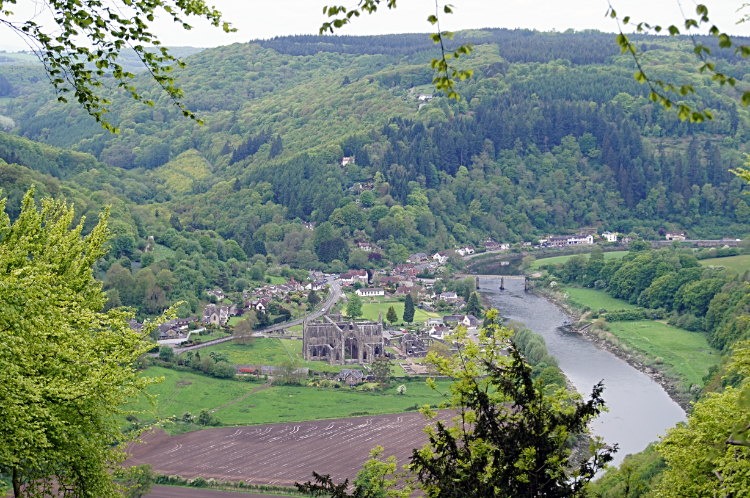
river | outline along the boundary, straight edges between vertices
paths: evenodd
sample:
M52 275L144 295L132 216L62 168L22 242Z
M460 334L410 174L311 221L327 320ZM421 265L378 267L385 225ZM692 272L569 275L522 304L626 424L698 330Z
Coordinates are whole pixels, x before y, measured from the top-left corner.
M566 332L561 326L568 317L546 299L524 292L523 280L505 280L505 290L499 290L500 280L481 279L479 290L493 308L497 309L504 319L522 322L533 331L544 337L549 353L558 359L560 368L582 394L588 395L597 382L604 380L605 391L603 395L609 410L594 421L592 427L595 433L603 438L607 444L619 444L614 463L619 464L625 455L640 452L660 435L680 421L685 420L685 413L677 403L673 401L658 383L606 350L601 349L575 332Z

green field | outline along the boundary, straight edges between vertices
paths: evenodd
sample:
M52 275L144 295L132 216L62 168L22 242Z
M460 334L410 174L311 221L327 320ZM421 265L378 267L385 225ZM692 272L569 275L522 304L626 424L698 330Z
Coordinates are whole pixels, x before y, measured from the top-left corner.
M379 312L383 312L382 313L384 323L386 320L386 315L389 307L393 306L399 319L398 323L400 323L402 319L404 310L404 303L396 300L391 300L389 301L383 301L379 303L364 303L362 306L363 316L359 319L377 321ZM441 315L437 313L431 313L415 307L414 322L424 322L429 318L441 317Z
M633 309L637 306L630 304L626 301L612 297L604 291L586 288L562 287L561 291L568 293L570 301L582 307L587 306L596 311L604 307L609 311L621 309Z
M715 266L722 266L736 270L737 272L741 274L750 269L750 255L740 255L738 256L733 256L721 258L704 259L699 261L701 265L706 266L712 265Z
M201 356L208 354L212 351L227 353L231 364L238 365L279 365L283 362L292 359L299 360L302 367L308 367L316 371L337 372L342 368L351 368L353 367L332 366L322 361L305 361L302 357L302 341L298 340L271 338L256 338L253 345L241 345L235 344L231 341L208 347L200 350Z
M175 251L163 245L159 244L155 244L154 251L153 250L154 260L157 262L169 258L173 257Z
M226 425L248 425L347 417L354 413L366 412L370 415L403 412L414 405L437 404L443 400L442 396L421 381L406 383L407 391L405 395L397 395L395 386L382 393L357 392L349 388L329 389L308 387L274 386L260 391L218 411L214 414ZM203 409L212 410L231 402L257 388L261 384L219 379L158 367L149 367L143 375L164 377L163 383L149 387L149 392L158 395L157 413L161 416L180 416L187 411L195 415ZM440 392L447 392L449 381L438 381Z
M709 346L703 333L686 331L661 322L653 321L625 321L610 323L611 332L628 345L644 352L653 358L662 357L665 364L673 366L674 370L691 383L702 385L702 377L707 373L710 366L718 363L720 359L720 353Z
M568 255L566 256L560 256L550 257L542 259L538 259L530 265L529 270L535 270L539 269L542 265L546 265L553 264L564 263L573 257L578 255ZM628 253L627 251L613 251L611 252L604 252L604 256L605 260L619 258ZM588 257L588 253L584 255Z

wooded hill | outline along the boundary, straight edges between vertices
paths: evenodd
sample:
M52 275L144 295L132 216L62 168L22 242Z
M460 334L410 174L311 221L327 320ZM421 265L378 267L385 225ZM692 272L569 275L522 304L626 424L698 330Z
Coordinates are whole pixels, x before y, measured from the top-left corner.
M490 29L458 32L455 43L473 42L477 50L461 64L474 70L474 79L459 85L460 102L436 96L428 102L418 100L419 94L434 94L429 62L437 50L423 34L364 37L297 36L262 40L205 50L186 58L187 68L177 71L187 105L208 122L204 127L186 119L142 73L136 82L156 104L153 108L133 102L126 94L113 93L112 123L122 129L119 135L108 134L77 106L57 103L39 66L1 66L0 74L12 89L0 102L0 113L16 120L15 135L47 145L16 141L2 151L4 161L25 167L1 181L16 210L24 185L43 177L88 189L84 204L95 209L114 198L132 214L120 217L134 250L118 251L108 264L124 256L137 262L150 234L163 246L192 247L202 233L216 242L235 241L247 259L265 251L278 263L287 263L294 268L339 270L376 264L339 241L366 240L376 243L385 257L399 263L411 252L451 249L458 243L480 245L488 236L504 242L526 241L552 233L570 233L586 227L657 238L661 229L684 229L694 238L744 237L748 232L750 208L742 196L744 184L727 170L742 165L750 131L750 114L738 104L738 90L719 86L698 72L690 39L639 38L649 54L647 69L659 78L693 84L697 93L685 99L697 109L712 109L715 121L691 125L646 99L648 88L633 81L633 59L619 54L612 35L596 32L547 33ZM732 53L716 49L716 69L739 79L739 88L747 87L749 64ZM233 279L247 276L227 270L227 252L205 271L206 285L215 285L223 267L230 287ZM57 151L53 163L23 158L24 151L50 146L76 152ZM86 165L80 172L61 158L76 154ZM312 233L300 223L310 220L323 229ZM354 162L342 167L344 157L355 157Z

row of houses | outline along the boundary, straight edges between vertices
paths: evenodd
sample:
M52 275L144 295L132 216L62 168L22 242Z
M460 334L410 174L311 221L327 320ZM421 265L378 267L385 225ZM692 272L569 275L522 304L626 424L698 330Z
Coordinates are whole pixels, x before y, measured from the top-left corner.
M425 253L417 253L413 254L408 257L407 262L408 263L416 265L420 265L428 263L431 261L433 261L439 264L445 264L448 260L448 254L444 252L437 252L431 256Z

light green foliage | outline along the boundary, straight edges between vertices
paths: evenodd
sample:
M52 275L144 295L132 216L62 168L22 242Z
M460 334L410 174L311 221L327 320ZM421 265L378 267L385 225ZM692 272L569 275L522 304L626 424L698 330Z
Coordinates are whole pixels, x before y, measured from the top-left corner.
M41 496L54 485L101 497L119 497L119 491L110 474L125 457L122 445L138 435L138 431L125 435L120 432L118 417L130 412L129 402L143 397L143 392L155 379L138 375L131 365L152 346L145 341L142 333L133 331L126 321L133 315L117 308L101 313L106 299L90 268L105 254L104 245L108 236L106 211L88 236L81 237L82 224L70 229L75 214L63 204L45 198L38 210L31 191L25 197L19 219L11 225L7 214L0 215L0 259L3 263L0 273L0 333L4 346L0 351L0 460L3 472L12 475L17 496ZM148 410L150 397L146 396L141 407ZM149 324L145 335L154 327Z
M146 464L129 467L124 474L123 483L127 489L125 493L126 498L141 498L151 493L151 487L154 477L151 466Z
M360 296L356 294L351 294L348 296L348 300L346 308L346 315L352 318L356 318L363 315L362 306L362 301Z
M176 194L185 194L193 191L194 185L208 176L212 172L205 158L197 150L191 149L184 152L171 161L164 165L157 168L152 174L156 177L165 180L164 186L170 191Z
M710 393L696 405L686 424L670 429L664 439L657 445L657 449L664 457L668 466L657 494L666 498L689 496L740 496L747 492L750 481L750 447L728 443L730 437L738 428L745 428L750 422L750 412L747 405L740 405L740 390L729 387L722 393Z
M654 444L650 444L644 451L633 455L627 455L619 467L611 467L607 469L606 473L589 487L588 496L606 498L627 498L652 497L656 486L661 481L663 472L666 467L664 459L656 450Z

